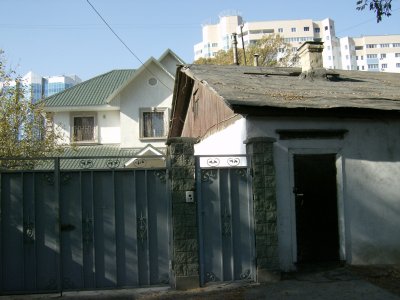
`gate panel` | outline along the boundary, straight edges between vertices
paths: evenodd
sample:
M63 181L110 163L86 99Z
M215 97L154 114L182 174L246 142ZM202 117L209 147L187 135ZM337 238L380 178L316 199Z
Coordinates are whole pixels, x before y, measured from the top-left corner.
M199 210L200 226L201 256L201 278L202 284L215 281L227 281L249 279L254 279L253 269L254 245L252 219L252 204L250 194L250 186L246 168L221 168L219 169L205 169L201 170L201 182L198 181L200 191L198 196Z

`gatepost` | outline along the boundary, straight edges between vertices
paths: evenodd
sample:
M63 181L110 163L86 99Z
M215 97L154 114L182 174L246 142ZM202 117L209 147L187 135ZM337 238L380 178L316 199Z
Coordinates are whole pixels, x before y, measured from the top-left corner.
M275 183L275 173L273 157L273 144L276 140L272 138L261 138L251 138L245 141L247 153L251 158L251 166L253 177L253 192L255 237L257 277L258 282L274 281L280 279L278 243L277 220L276 188Z
M172 286L177 289L189 289L199 287L199 268L198 245L197 212L196 203L193 199L188 199L187 195L193 195L195 190L195 168L194 145L198 139L177 137L179 138L170 138L167 142L167 155L169 159L169 175L171 187L172 209Z

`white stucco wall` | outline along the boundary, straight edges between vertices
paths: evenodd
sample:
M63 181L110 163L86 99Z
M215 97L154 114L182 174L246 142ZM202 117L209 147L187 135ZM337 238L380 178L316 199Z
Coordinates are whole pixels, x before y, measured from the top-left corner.
M140 108L158 107L170 109L172 101L172 94L174 82L173 78L169 76L157 66L154 63L149 66L150 73L146 70L121 92L120 109L121 137L121 147L136 147L140 148L146 146L147 144L151 144L155 147L165 147L166 139L140 139L140 123L139 112ZM158 81L156 85L154 86L149 85L148 81L150 78L156 76Z
M97 113L98 130L99 138L99 142L102 144L119 144L121 140L120 119L120 115L119 111L102 111Z
M63 138L64 139L60 142L63 144L69 144L70 142L70 134L71 130L70 125L70 116L69 112L57 112L53 114L54 129L57 131L60 131Z
M219 132L215 134L208 137L194 146L195 151L195 155L221 155L242 154L246 154L246 147L243 142L246 138L246 120L242 118L230 126Z
M308 154L337 153L336 165L337 171L338 206L340 243L340 255L342 259L351 264L375 264L400 263L400 241L398 237L400 225L400 120L376 120L372 121L350 120L333 120L320 119L314 122L300 119L296 121L282 118L265 120L261 118L251 118L247 124L247 131L248 137L273 137L277 139L274 145L274 160L276 171L276 186L277 190L279 245L281 265L283 269L288 270L292 269L296 254L296 236L293 185L293 154ZM342 140L279 140L276 129L302 129L345 129L349 131Z

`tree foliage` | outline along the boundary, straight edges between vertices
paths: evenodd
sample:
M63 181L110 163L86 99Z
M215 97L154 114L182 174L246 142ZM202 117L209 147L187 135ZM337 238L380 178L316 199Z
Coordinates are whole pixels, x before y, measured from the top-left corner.
M382 20L382 16L387 16L387 17L391 16L392 9L391 4L392 0L357 0L356 5L357 3L357 10L363 10L368 7L369 7L369 9L374 11L376 15L376 19L378 23Z
M63 150L60 142L63 138L62 133L55 131L49 122L46 122L46 118L41 104L33 104L31 100L27 97L26 88L20 76L15 76L15 72L6 69L3 53L0 49L0 160L1 167L15 168L16 167L32 167L34 164L34 160L25 160L30 159L58 154ZM4 158L23 158L24 160L8 160Z
M296 53L292 51L292 46L284 41L283 36L270 34L272 35L266 35L255 43L245 48L244 52L242 48L238 48L238 59L239 65L249 65L253 65L255 53L258 55L258 66L266 66L270 67L275 66L289 67L296 66L298 62L298 57ZM197 64L205 64L228 65L233 64L233 50L232 48L227 51L221 50L216 54L214 58L200 58L193 63Z

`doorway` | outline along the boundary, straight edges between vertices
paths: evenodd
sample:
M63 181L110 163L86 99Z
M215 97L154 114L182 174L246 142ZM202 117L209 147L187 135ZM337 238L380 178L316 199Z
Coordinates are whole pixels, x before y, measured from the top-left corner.
M296 226L297 248L297 263L305 263L339 261L339 240L338 217L337 199L335 154L301 155L294 155L294 179L295 185L293 191L295 195Z

